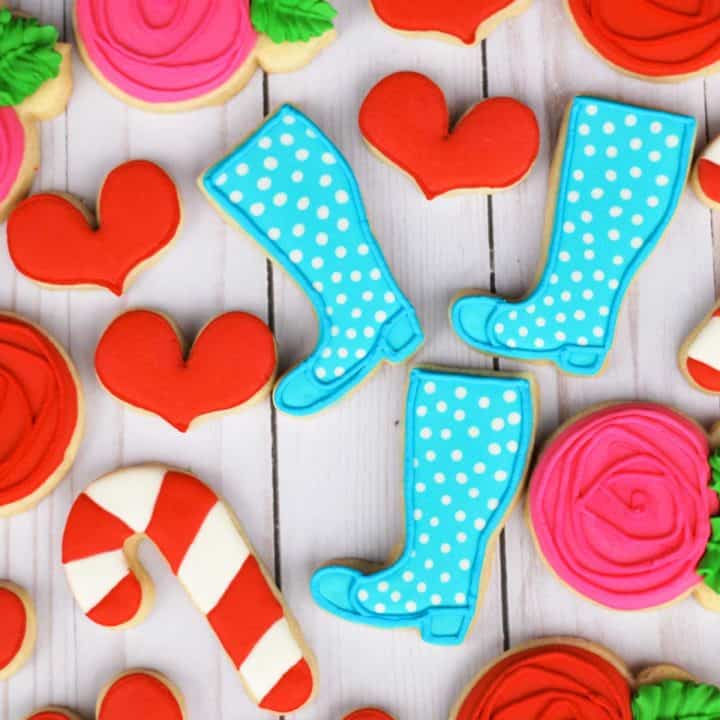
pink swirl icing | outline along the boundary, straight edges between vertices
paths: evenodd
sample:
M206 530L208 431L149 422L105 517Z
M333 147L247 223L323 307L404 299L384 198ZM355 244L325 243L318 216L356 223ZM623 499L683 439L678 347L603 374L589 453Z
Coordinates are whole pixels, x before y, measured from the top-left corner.
M663 605L683 595L702 581L696 571L711 533L710 516L718 511L718 497L710 488L709 448L707 438L700 428L687 418L659 405L631 403L611 406L589 414L561 431L546 448L532 476L529 499L531 521L541 551L558 576L579 593L606 606L629 611Z
M257 37L249 19L249 0L76 0L76 22L79 36L91 61L107 81L131 97L149 103L171 103L194 99L209 93L226 83L245 61L256 45Z
M25 139L24 129L16 112L11 108L0 108L0 203L6 199L17 180L24 157Z

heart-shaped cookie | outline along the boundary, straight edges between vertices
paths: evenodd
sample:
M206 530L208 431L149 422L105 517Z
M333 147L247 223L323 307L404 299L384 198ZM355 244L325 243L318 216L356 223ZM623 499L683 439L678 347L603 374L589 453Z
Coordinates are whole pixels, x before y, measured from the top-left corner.
M97 703L96 714L97 720L127 720L131 718L138 720L185 720L184 702L180 692L163 676L154 672L136 670L123 674L111 682L101 693ZM33 713L27 720L79 720L79 716L73 712L57 707L50 707Z
M530 4L531 0L441 0L371 0L371 4L378 17L391 28L406 34L426 34L469 45L476 44L489 35L503 20L521 14Z
M10 216L7 233L10 255L19 272L42 284L57 287L103 287L118 295L122 294L136 274L172 242L180 228L182 213L179 195L173 180L158 166L147 161L131 161L118 167L108 175L100 191L97 210L99 227L94 227L92 217L77 200L56 194L38 194L21 203Z
M509 188L520 182L530 171L538 155L540 139L538 123L532 109L511 98L493 98L480 103L470 109L451 131L448 108L442 90L426 76L411 72L400 72L385 78L372 89L361 107L359 118L360 129L366 141L381 157L411 175L428 199L453 191L471 190L489 193Z
M35 646L36 636L36 616L33 602L28 593L17 585L8 581L0 581L0 680L6 680L15 674L29 658Z
M159 415L183 433L187 431L192 423L202 416L233 410L258 397L270 387L276 373L277 355L273 335L265 324L253 315L231 311L212 320L201 330L186 357L183 351L183 342L176 328L164 315L147 310L136 310L125 313L114 320L103 334L95 353L95 368L100 382L112 394L125 403Z

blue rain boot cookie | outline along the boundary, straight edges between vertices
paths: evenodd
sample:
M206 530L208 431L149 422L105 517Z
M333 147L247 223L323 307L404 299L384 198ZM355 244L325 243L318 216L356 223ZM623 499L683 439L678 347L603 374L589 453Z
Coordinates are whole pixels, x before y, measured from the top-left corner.
M274 391L274 401L279 410L292 415L308 415L319 411L340 400L383 362L403 363L418 350L424 339L414 308L400 290L371 231L354 174L340 152L314 123L293 107L285 105L231 154L200 176L200 188L227 219L250 235L274 261L279 262L310 298L320 323L319 340L315 352L281 379Z
M461 339L484 353L526 360L555 362L566 373L591 376L601 371L613 341L617 317L624 295L639 268L657 245L674 214L686 182L692 156L696 126L695 119L588 97L578 97L571 103L560 135L561 141L556 152L553 176L558 181L550 201L555 206L547 224L548 234L544 272L530 296L513 303L497 297L467 294L458 298L451 307L451 323Z
M530 376L493 374L481 375L431 369L411 370L406 409L405 490L406 535L404 552L392 565L372 574L364 574L348 565L330 565L315 572L310 585L314 600L324 609L346 620L386 628L416 628L426 642L444 645L458 645L465 639L482 596L494 545L508 515L521 491L533 444L536 422L534 383Z

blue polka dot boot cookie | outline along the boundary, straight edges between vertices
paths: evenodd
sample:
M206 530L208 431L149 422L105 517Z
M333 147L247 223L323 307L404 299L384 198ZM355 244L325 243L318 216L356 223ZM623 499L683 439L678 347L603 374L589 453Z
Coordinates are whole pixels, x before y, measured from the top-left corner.
M483 594L483 581L497 536L521 491L532 448L536 422L533 379L522 375L475 375L432 369L411 370L406 409L405 481L406 537L404 552L394 564L368 576L346 565L331 565L316 571L311 582L312 596L322 608L346 620L387 628L417 628L426 642L445 645L459 645L465 638Z
M601 99L577 97L570 106L555 159L559 176L550 223L545 269L533 292L522 301L510 302L496 297L468 294L456 300L450 310L453 327L463 340L482 352L521 359L554 362L566 373L590 376L601 371L613 341L617 316L626 291L639 268L660 240L675 211L687 178L693 150L696 123L693 118L630 106Z
M259 128L250 138L200 178L201 189L230 221L253 237L270 257L283 266L312 301L320 323L319 341L313 354L280 380L273 393L277 409L292 415L310 415L336 402L367 377L383 361L398 363L406 361L418 350L424 339L414 308L399 289L371 232L354 173L338 150L316 125L293 107L285 105Z

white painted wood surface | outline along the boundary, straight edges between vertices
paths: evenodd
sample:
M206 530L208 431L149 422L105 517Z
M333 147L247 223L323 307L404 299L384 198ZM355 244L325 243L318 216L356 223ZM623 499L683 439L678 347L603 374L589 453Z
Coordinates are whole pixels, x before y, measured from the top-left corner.
M262 718L245 696L232 667L154 549L144 546L142 555L158 585L157 609L143 626L123 634L102 630L85 619L74 605L60 567L60 537L71 500L97 475L129 463L154 459L190 468L230 500L268 566L278 571L288 603L296 613L319 660L321 679L317 701L296 716L303 720L339 720L345 711L362 704L381 705L403 720L442 720L466 682L505 646L550 633L579 634L607 644L637 668L662 660L676 661L706 680L719 682L720 621L690 599L664 611L624 615L593 606L562 587L538 559L520 511L513 517L474 631L459 650L427 646L414 633L379 631L347 623L322 613L312 602L307 585L312 568L336 555L383 559L402 533L401 488L402 426L406 369L386 367L345 402L318 417L302 420L274 416L268 403L181 435L158 419L125 410L98 387L91 359L99 334L116 314L129 307L148 306L170 313L190 337L211 317L227 309L245 309L274 320L284 368L296 363L315 345L315 319L305 298L277 267L271 270L253 242L226 227L195 188L196 175L262 121L265 99L271 108L285 101L299 104L334 138L357 172L375 230L398 279L417 307L429 340L417 360L463 367L491 367L493 361L469 350L453 334L446 319L449 299L461 287L489 288L492 276L500 294L519 294L531 283L539 254L549 161L564 106L575 93L589 92L694 115L699 121L699 143L720 129L720 78L660 86L626 78L614 72L577 42L558 0L538 0L529 12L501 27L482 47L471 49L403 38L378 25L364 0L338 0L340 40L302 73L269 78L265 94L261 74L228 106L177 116L154 116L124 107L96 84L75 56L75 91L67 115L43 127L43 163L35 188L75 192L92 205L102 176L126 159L144 157L163 164L181 184L186 222L176 246L119 300L105 292L56 292L41 290L15 272L0 242L0 307L16 310L45 325L72 353L86 389L88 431L72 472L54 494L33 511L0 523L0 573L31 589L39 610L39 644L32 661L14 679L0 685L0 720L19 720L36 707L52 702L78 708L90 720L98 691L112 675L130 666L153 667L170 675L186 695L190 720ZM542 155L527 182L492 201L470 196L426 202L407 179L369 155L357 130L357 110L366 92L380 77L403 68L424 71L443 85L455 117L485 95L512 95L534 107L542 126ZM608 372L595 380L561 378L552 367L534 367L541 390L543 437L567 416L601 400L639 398L668 402L708 423L720 418L719 402L690 389L675 366L676 347L715 300L720 234L709 214L688 191L666 238L639 276L625 303ZM71 0L23 0L19 7L61 27L71 40ZM503 593L501 565L508 580Z

